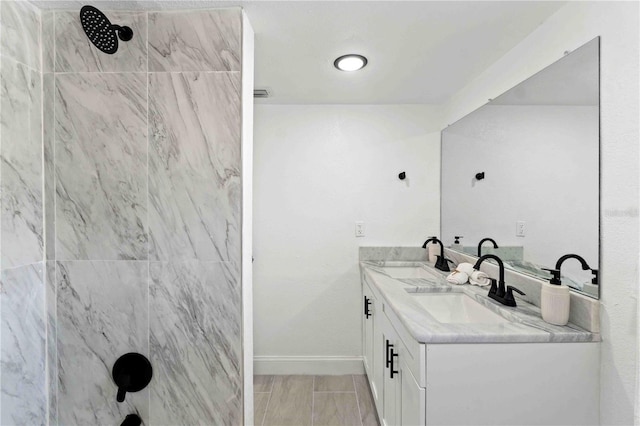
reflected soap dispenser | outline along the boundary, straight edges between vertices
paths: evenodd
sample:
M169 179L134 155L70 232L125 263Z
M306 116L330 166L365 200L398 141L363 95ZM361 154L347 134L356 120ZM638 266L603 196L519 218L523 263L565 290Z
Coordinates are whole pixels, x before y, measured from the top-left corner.
M568 323L570 308L570 295L568 286L562 285L560 278L560 270L543 268L551 273L552 277L548 283L543 283L541 290L541 311L543 320L551 324L558 325L565 325Z
M452 249L457 251L459 252L463 252L463 247L461 243L460 244L460 239L464 237L462 236L454 236L455 239L454 242L451 247Z

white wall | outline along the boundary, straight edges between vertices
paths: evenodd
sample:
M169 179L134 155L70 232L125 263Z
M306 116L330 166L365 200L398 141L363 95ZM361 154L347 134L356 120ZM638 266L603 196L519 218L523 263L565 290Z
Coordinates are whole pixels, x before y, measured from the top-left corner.
M639 38L638 23L639 7L637 2L569 2L518 45L457 94L447 106L446 123L451 123L563 56L564 51L574 49L597 36L601 35L601 212L602 216L601 231L601 325L603 341L601 345L601 424L634 424L634 409L640 398L637 388L638 332L637 320L638 274L638 209L639 187L638 172L639 152L638 148Z
M439 214L440 108L425 106L300 105L260 105L255 107L254 184L254 316L256 372L342 372L361 368L361 292L358 264L358 246L363 245L421 245L427 236L439 233ZM365 222L366 234L365 238L355 238L354 229L357 219ZM397 176L403 170L408 178L401 182Z
M445 242L452 242L454 235L464 235L464 244L473 246L484 237L493 237L501 246L524 246L524 259L551 269L561 255L575 253L583 256L592 268L598 269L599 179L598 106L524 105L486 105L443 131L442 160L442 236ZM525 221L525 237L516 237L516 221ZM563 272L567 272L572 265L577 272L581 269L578 262L563 264ZM475 172L485 171L485 179L481 181L474 180ZM591 278L590 272L585 274L586 280Z

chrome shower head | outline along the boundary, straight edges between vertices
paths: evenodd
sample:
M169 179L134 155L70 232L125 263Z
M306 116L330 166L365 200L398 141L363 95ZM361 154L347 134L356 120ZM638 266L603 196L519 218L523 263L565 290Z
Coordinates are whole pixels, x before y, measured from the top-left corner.
M118 38L123 41L127 41L131 40L133 36L133 32L131 28L126 26L122 27L118 25L113 25L105 15L99 10L92 6L86 5L81 8L80 15L81 24L89 40L101 51L108 54L114 54L118 49Z

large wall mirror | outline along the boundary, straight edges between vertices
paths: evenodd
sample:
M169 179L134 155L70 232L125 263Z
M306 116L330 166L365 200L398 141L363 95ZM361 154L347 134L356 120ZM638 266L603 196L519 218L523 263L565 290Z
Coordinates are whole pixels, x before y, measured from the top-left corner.
M446 246L453 243L455 236L463 236L457 249L477 256L478 241L489 236L498 244L498 250L490 243L483 245L482 254L495 253L504 260L506 267L544 279L550 279L549 273L541 268L554 268L558 259L565 254L577 254L584 258L592 269L599 269L599 150L599 39L597 37L445 129L442 133L441 188L441 237ZM562 264L562 282L575 290L598 299L600 286L592 284L591 271L583 271L578 261L571 259Z

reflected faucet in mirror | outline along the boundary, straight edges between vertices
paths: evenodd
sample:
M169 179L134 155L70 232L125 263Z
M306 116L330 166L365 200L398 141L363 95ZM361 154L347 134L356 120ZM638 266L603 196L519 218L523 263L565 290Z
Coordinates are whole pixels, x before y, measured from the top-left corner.
M481 264L488 259L496 260L499 270L499 280L497 281L493 278L491 278L491 287L488 294L488 297L506 306L514 307L517 306L513 293L514 291L522 295L526 294L513 286L505 286L504 275L504 265L502 261L498 256L491 254L486 254L488 255L481 256L475 264L474 269L479 270Z
M559 258L555 265L555 269L541 268L550 272L552 276L549 282L550 284L561 285L561 267L563 263L567 260L572 258L577 260L581 263L582 270L591 270L593 277L591 283L598 286L598 270L590 268L585 259L580 256L576 254L567 254Z
M448 264L449 262L453 263L453 261L445 258L444 253L444 247L442 242L436 237L431 237L426 240L422 246L423 249L426 249L428 243L436 243L440 245L440 253L442 254L436 256L437 259L434 265L435 268L440 270L444 272L450 272Z
M495 240L487 237L488 238L483 238L478 244L477 253L478 257L481 257L482 256L481 251L482 244L487 241L490 241L493 245L494 250L499 248Z

